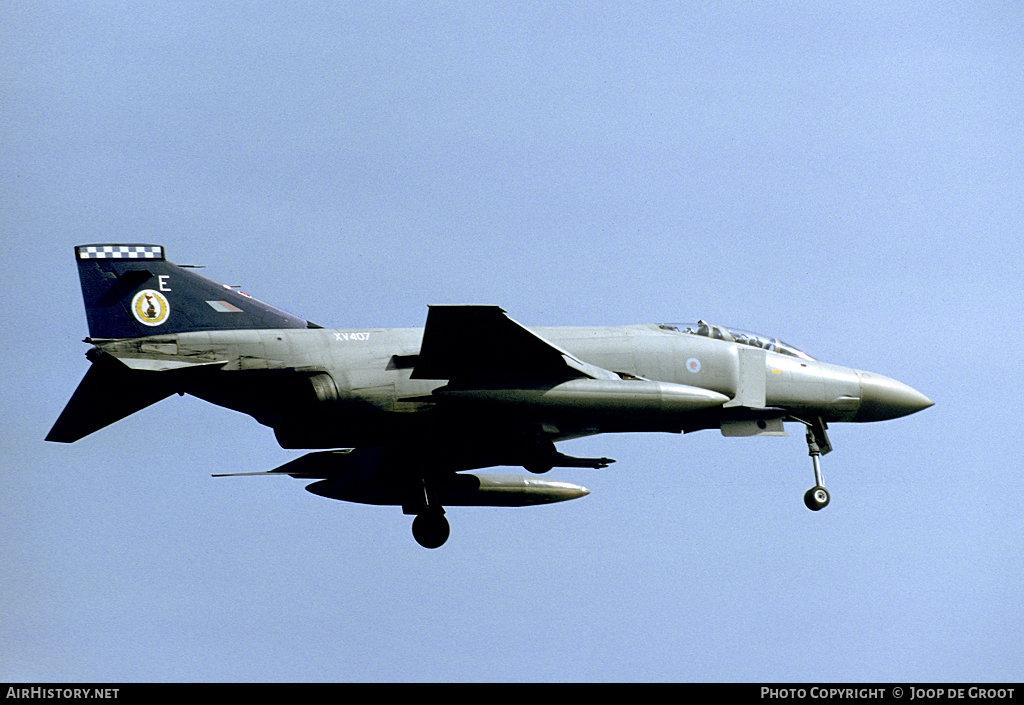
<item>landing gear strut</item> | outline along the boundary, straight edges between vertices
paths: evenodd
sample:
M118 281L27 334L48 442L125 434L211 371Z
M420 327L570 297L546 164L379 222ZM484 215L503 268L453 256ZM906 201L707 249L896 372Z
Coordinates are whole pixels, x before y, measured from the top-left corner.
M804 422L807 428L806 433L806 440L813 465L816 485L806 492L804 496L805 507L813 511L819 511L830 503L830 495L823 485L820 463L820 456L829 453L832 448L827 436L825 423L821 418L817 418L813 423Z

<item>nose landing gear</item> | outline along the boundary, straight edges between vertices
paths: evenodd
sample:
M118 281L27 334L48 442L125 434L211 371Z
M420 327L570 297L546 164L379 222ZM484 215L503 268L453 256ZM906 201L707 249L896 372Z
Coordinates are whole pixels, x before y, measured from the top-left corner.
M813 465L816 485L806 492L804 496L805 507L813 511L819 511L830 503L830 495L823 485L820 463L820 456L826 454L832 450L826 431L826 425L820 417L809 423L801 420L806 426L806 440Z

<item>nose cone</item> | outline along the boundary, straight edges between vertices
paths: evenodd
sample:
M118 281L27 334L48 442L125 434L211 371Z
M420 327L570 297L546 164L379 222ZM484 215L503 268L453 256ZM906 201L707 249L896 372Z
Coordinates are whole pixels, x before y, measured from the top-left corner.
M861 393L859 409L852 420L856 422L868 422L894 419L909 415L932 406L935 403L911 387L888 377L858 370L857 374L860 381Z

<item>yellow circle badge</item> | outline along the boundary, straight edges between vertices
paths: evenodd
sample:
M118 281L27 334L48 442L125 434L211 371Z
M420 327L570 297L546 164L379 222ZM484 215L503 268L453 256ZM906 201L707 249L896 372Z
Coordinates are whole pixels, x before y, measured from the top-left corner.
M165 296L156 290L146 289L137 293L132 300L132 313L137 320L147 326L159 326L167 320L170 310L169 304Z

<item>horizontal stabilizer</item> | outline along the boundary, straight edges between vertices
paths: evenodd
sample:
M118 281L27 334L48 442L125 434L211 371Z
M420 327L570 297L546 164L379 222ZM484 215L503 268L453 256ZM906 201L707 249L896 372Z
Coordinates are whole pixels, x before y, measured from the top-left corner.
M159 380L152 375L131 371L111 356L102 355L97 357L47 436L46 441L72 443L119 420L145 408L173 394L176 390L167 383L168 378L161 376Z

